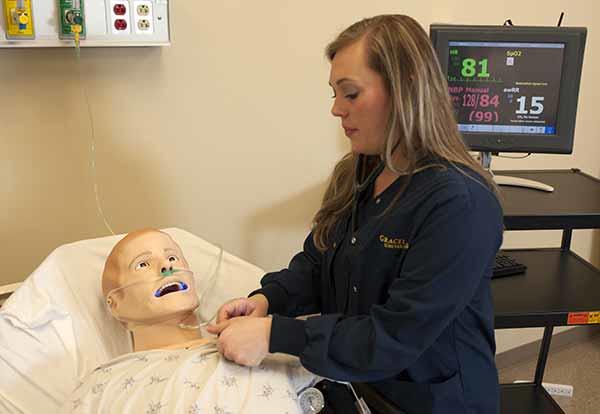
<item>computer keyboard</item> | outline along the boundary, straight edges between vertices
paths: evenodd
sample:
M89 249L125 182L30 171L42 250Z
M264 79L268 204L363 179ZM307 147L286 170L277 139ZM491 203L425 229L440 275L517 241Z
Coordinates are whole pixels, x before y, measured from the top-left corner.
M493 269L493 273L492 278L508 276L523 273L525 272L526 268L525 264L520 263L513 257L506 254L502 252L498 252L496 256L495 263Z

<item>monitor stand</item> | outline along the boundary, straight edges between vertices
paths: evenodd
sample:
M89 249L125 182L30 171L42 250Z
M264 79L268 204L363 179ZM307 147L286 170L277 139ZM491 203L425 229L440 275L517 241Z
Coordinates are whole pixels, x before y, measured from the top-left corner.
M534 189L548 192L552 192L555 190L552 186L536 181L522 178L518 177L502 176L494 175L490 167L492 154L489 152L481 152L480 154L482 166L491 174L494 180L497 185L514 186Z

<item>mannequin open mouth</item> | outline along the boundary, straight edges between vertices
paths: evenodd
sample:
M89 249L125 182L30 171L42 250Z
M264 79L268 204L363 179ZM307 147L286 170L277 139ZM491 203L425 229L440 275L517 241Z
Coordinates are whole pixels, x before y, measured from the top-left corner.
M171 282L166 284L162 286L157 290L155 291L154 296L158 298L158 297L162 297L171 293L182 292L188 290L188 285L181 281Z

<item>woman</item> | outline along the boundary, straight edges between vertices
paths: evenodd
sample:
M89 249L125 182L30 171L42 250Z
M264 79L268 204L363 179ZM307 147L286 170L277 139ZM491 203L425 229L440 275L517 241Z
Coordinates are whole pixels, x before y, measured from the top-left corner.
M261 280L262 288L249 296L224 304L212 332L219 333L219 348L227 358L244 365L257 365L268 352L282 352L298 356L308 370L331 379L361 383L401 412L412 414L495 413L499 411L499 389L494 357L495 349L491 287L492 264L502 240L503 219L494 184L487 173L469 155L459 135L445 80L426 32L410 16L386 15L363 20L347 28L326 49L331 62L330 83L334 91L333 115L339 117L353 150L337 164L303 251L295 256L287 269L268 274ZM320 316L298 321L295 316L321 312Z

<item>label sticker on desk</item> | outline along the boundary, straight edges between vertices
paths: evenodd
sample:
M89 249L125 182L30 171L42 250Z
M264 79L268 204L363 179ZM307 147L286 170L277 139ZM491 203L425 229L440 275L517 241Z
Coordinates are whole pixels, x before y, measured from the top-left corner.
M574 325L589 324L589 312L574 312L568 314L568 319L567 324L570 325Z

